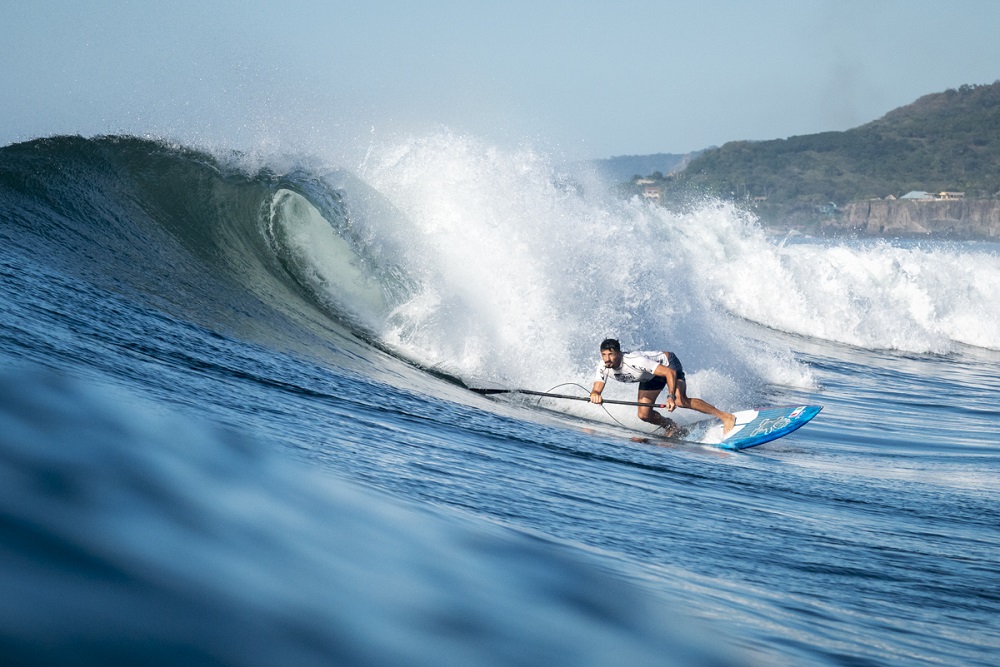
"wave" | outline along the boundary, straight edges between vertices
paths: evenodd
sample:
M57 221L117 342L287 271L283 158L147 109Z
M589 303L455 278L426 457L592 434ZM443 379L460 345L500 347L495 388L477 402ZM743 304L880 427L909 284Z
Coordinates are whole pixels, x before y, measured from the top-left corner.
M569 173L535 150L502 151L471 138L444 133L374 148L356 174L307 159L210 153L164 142L130 137L54 137L0 148L0 204L5 242L55 268L137 298L197 324L277 348L363 365L384 352L468 381L547 387L562 382L589 383L596 342L607 336L619 337L628 348L669 348L684 358L694 392L727 404L741 403L767 385L813 387L812 372L768 329L868 348L947 354L962 344L1000 350L1000 316L992 306L1000 297L1000 261L992 247L790 240L770 238L747 211L711 200L680 213L614 194L593 173Z
M395 289L375 245L362 237L348 209L346 188L355 185L350 176L334 170L320 176L295 169L280 173L268 167L249 169L244 155L215 156L172 144L129 137L56 137L6 147L0 153L0 210L9 247L38 259L46 265L210 329L279 349L320 356L336 355L341 348L372 339L374 322L385 315Z

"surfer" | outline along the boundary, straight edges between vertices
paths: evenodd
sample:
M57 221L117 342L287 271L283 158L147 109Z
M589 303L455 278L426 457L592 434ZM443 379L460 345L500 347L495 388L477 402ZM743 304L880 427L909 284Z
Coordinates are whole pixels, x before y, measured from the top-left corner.
M666 408L670 413L678 407L690 409L714 416L723 422L723 433L729 432L734 426L736 419L733 414L719 410L702 399L687 397L685 375L680 360L671 352L640 351L623 353L618 340L609 338L600 343L601 362L598 366L590 398L591 403L600 404L604 401L601 395L609 375L621 382L631 383L638 382L638 402L654 404L663 387L667 388ZM641 406L637 409L639 419L664 428L667 435L674 435L678 429L675 422L649 407Z

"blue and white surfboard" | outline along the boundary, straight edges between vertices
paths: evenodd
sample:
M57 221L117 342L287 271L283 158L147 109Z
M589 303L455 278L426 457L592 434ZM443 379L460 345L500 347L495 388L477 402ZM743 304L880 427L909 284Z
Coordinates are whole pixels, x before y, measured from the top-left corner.
M690 426L682 439L686 441L710 445L729 450L740 450L759 445L787 435L804 425L820 412L822 406L771 406L735 412L736 426L729 432L723 435L721 423L715 419L698 422Z

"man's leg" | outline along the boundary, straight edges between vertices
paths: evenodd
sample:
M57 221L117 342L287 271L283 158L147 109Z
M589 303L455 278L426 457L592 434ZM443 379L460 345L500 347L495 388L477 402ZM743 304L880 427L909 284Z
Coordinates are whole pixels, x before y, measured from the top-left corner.
M695 410L715 417L719 419L723 422L723 432L726 433L732 429L735 425L735 416L730 413L721 411L705 401L699 398L689 398L686 393L686 380L678 380L676 387L675 397L675 401L678 407Z
M668 435L677 428L676 423L672 420L663 416L651 407L639 406L637 413L640 420L656 425L665 429ZM638 402L643 403L654 404L661 390L657 389L653 390L644 390L640 389L638 392Z

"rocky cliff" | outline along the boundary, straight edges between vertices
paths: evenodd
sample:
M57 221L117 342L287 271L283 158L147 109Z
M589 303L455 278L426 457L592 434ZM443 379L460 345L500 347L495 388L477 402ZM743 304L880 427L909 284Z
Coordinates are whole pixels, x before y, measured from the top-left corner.
M830 232L851 232L876 236L895 235L928 235L961 238L981 238L1000 239L1000 200L984 199L968 199L944 201L890 201L876 200L850 203L835 216L823 222L820 228Z

